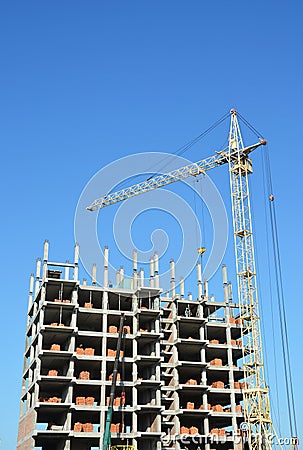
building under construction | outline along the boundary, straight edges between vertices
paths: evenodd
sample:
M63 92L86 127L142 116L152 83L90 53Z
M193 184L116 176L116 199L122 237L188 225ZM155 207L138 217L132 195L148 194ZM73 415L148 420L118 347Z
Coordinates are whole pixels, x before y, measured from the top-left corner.
M18 442L18 450L33 449L56 450L101 448L117 346L119 318L124 312L125 318L111 428L111 447L121 449L126 448L143 450L214 448L239 449L240 438L235 439L235 434L243 420L243 399L242 390L245 386L243 369L237 362L242 358L241 321L237 304L233 303L226 267L222 267L223 283L222 296L218 299L209 296L207 282L202 285L200 264L197 265L197 293L185 297L183 280L175 289L174 261L171 261L171 292L163 296L160 288L157 255L152 260L149 281L144 286L144 274L138 270L135 251L131 284L123 279L123 268L117 275L118 286L112 288L108 280L108 249L105 249L103 288L96 284L96 265L92 269L93 279L88 283L78 279L78 261L79 247L75 247L74 263L59 263L48 260L48 242L45 242L43 259L37 261L36 278L31 275Z

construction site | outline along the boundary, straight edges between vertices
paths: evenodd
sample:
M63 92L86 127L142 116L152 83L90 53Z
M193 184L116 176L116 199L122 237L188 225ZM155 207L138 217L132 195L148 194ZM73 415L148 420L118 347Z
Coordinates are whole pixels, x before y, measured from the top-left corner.
M90 212L185 178L198 175L226 163L230 179L237 286L231 286L227 267L222 264L222 290L218 299L209 294L211 281L204 280L200 261L196 266L196 283L191 288L191 294L186 294L184 279L177 280L174 260L169 261L170 289L165 291L161 285L162 266L157 253L151 258L148 276L138 265L137 250L133 251L132 276L126 281L123 267L117 272L115 285L109 279L110 248L104 247L104 261L91 267L91 280L81 280L79 274L80 245L76 243L72 263L53 261L49 256L49 242L45 240L42 258L37 259L36 272L30 279L18 441L17 450L109 450L225 450L266 450L285 447L271 443L269 436L277 436L271 415L268 388L265 378L253 237L248 179L252 172L251 152L267 143L262 139L246 148L243 143L236 110L231 110L228 149L208 158L170 173L153 177L146 181L98 199L87 208ZM299 448L294 431L291 448ZM97 272L102 274L103 284L97 283ZM206 250L201 246L200 255Z

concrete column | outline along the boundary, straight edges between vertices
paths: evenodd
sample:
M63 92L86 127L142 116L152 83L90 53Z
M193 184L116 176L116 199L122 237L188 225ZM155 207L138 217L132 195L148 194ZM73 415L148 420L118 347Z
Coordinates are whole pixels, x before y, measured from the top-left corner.
M175 295L175 264L173 259L171 259L170 262L170 282L171 294L173 298Z
M203 346L200 351L200 354L201 362L206 362L206 351L204 346ZM206 375L205 371L202 371L201 376L201 382L205 383L206 385L206 379L202 378L205 376L206 376Z
M224 302L227 303L228 303L229 291L228 286L226 283L223 287L224 295Z
M43 338L42 340L42 335L40 332L37 340L37 344L35 348L35 354L33 355L33 359L36 358L37 358L37 362L37 367L40 368L40 359L36 357L38 357L39 354L42 350L42 344ZM44 323L43 322L43 318L44 317L40 318L40 322ZM41 325L40 328L41 330Z
M199 304L197 308L197 317L203 317L204 310L203 309L202 304ZM204 328L203 329L204 331Z
M222 268L222 276L223 284L227 284L228 282L227 272L227 268L226 265L223 265Z
M132 286L134 290L138 289L139 286L138 285L139 283L138 274L139 273L135 272L133 274L133 282Z
M64 426L64 430L71 430L72 428L72 412L70 411L68 411L66 421ZM67 439L66 444L68 444L68 447L65 447L65 450L69 450L70 448L70 440L69 442Z
M46 262L48 261L49 247L49 241L47 240L44 241L43 254L43 261Z
M42 275L42 279L44 282L47 278L47 262L44 262L43 264Z
M97 277L97 267L95 263L94 263L92 267L92 285L96 285Z
M156 288L160 288L160 283L159 266L159 258L158 253L155 253L154 256L154 287Z
M159 274L155 274L154 281L154 287L159 289L160 287L160 276Z
M159 258L158 253L154 253L154 270L155 274L158 274L159 272Z
M63 296L64 286L62 282L60 285L60 288L58 298L61 300L63 300Z
M133 289L137 289L138 287L138 255L137 250L133 250Z
M31 274L30 277L30 282L29 293L32 294L34 290L34 274Z
M184 277L181 277L180 282L180 297L183 298L184 298Z
M140 283L140 287L144 287L144 270L142 269L141 268L139 273Z
M65 280L69 280L69 273L70 269L67 265L65 268L64 278ZM67 259L66 263L68 264L69 262Z
M154 287L154 260L152 256L150 259L150 287Z
M123 284L124 278L124 268L122 265L119 270L120 278L120 283ZM121 287L123 287L122 285Z
M77 242L74 247L74 264L73 279L74 281L78 281L78 275L79 269L78 265L79 261L79 245Z
M71 322L71 327L76 328L77 324L77 311L75 308L72 313ZM72 302L74 305L77 301L77 292L75 291L73 291L72 298Z
M71 336L70 342L68 346L67 350L71 352L75 352L76 343L76 339L74 334L73 336ZM72 316L72 322L74 322L74 316Z
M116 271L116 286L119 286L120 282L120 272L118 271Z
M201 263L197 263L196 267L197 271L197 278L198 296L198 300L201 300L202 298L202 274Z
M209 296L208 281L205 280L204 283L204 297L207 302L209 298Z
M78 293L77 294L77 289L74 289L71 296L71 303L73 304L77 303Z
M233 298L232 287L232 285L229 281L228 286L228 301L231 302L232 302Z
M41 337L41 345L39 349L38 348L38 353L42 348L42 340L41 329L44 323L44 308L40 310L39 319L37 325L37 327L36 332L39 333L39 338ZM39 345L39 340L38 341L38 347Z
M134 249L133 252L133 272L137 272L138 270L138 253L136 249Z
M36 274L35 287L35 291L34 296L35 298L37 294L39 289L40 283L39 281L41 277L41 260L39 257L36 261Z
M104 249L104 271L103 284L104 288L108 288L108 266L109 250L107 246Z
M30 310L30 309L32 305L33 298L34 284L34 276L32 273L30 276L30 277L29 295L28 296L28 314ZM28 328L30 323L30 319L28 316L27 321L27 330Z

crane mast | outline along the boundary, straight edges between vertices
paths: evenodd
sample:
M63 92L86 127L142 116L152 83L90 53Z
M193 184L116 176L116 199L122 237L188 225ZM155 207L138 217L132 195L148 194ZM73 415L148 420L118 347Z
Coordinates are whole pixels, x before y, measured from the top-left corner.
M231 119L229 137L229 163L230 185L236 266L238 294L242 332L243 346L243 365L247 387L243 392L244 402L244 412L248 430L248 442L251 449L265 450L272 448L270 436L275 434L270 415L269 395L265 380L261 333L260 328L260 315L259 310L253 235L248 175L252 173L252 163L248 156L243 153L244 146L238 121L236 111L231 109Z
M268 388L265 381L264 365L260 324L255 258L248 176L252 173L252 163L248 155L258 147L267 143L263 140L248 147L244 147L236 110L231 110L228 150L219 152L212 156L168 173L155 176L142 182L106 195L94 201L87 209L93 211L122 201L135 196L181 180L191 176L195 176L222 165L227 164L229 168L230 186L236 266L238 295L243 345L243 367L247 388L243 390L244 412L246 427L245 434L249 448L253 450L267 450L272 449L272 437L276 435L271 419Z

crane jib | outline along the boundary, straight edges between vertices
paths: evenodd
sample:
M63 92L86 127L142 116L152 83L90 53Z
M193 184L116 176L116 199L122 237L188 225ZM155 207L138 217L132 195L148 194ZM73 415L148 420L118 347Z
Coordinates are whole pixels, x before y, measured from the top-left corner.
M132 197L170 184L186 178L190 176L198 176L198 175L214 168L230 162L234 158L246 158L249 153L261 145L266 145L266 140L261 140L261 141L251 146L241 149L241 151L236 150L232 152L218 152L214 155L207 158L164 174L149 178L148 180L136 184L110 194L104 196L97 199L89 206L86 209L90 211L94 211L102 208L122 201Z

